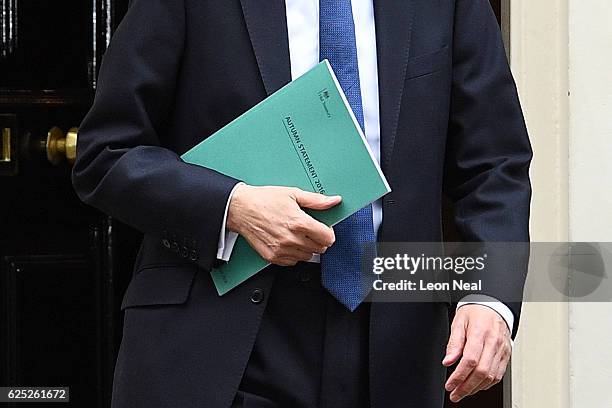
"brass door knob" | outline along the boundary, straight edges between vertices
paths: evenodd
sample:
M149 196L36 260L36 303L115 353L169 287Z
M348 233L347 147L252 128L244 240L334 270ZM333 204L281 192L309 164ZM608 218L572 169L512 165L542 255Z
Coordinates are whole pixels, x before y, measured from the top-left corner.
M78 129L76 127L70 128L65 135L61 129L57 127L53 127L48 132L45 147L47 158L52 165L58 165L65 159L69 164L73 164L76 159L78 133Z

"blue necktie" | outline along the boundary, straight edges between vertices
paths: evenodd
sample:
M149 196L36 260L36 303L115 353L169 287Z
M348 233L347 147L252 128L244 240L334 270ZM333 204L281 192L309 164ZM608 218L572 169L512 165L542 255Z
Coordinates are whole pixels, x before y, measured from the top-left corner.
M372 206L368 205L351 216L334 226L336 241L321 257L321 268L322 284L328 291L351 311L355 310L368 294L371 287L369 276L362 273L361 264L364 249L373 247L366 244L375 242L372 214ZM364 131L364 122L358 65L354 23L351 5L351 0L320 0L320 60L328 59L333 69L360 126Z

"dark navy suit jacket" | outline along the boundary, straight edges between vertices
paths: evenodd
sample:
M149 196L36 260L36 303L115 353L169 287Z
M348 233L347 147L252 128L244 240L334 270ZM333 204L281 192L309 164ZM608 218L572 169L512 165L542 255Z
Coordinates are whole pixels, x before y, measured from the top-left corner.
M228 195L238 180L182 162L178 156L291 80L284 0L132 0L128 13L115 34L101 66L94 104L82 123L72 182L83 201L142 231L145 236L123 304L126 311L123 340L116 368L113 401L115 407L229 407L248 359L275 275L283 272L281 267L270 267L223 297L217 296L207 272L215 262L218 239ZM497 25L487 0L374 0L375 9L380 99L382 168L393 190L383 201L383 221L378 235L381 241L441 241L441 199L444 192L454 201L454 220L465 241L527 241L530 192L528 169L532 154L517 95ZM445 373L441 363L448 334L447 304L377 303L371 306L370 345L370 391L372 407L440 407ZM524 276L515 270L500 272L488 294L501 299L519 298ZM520 303L510 305L518 324Z

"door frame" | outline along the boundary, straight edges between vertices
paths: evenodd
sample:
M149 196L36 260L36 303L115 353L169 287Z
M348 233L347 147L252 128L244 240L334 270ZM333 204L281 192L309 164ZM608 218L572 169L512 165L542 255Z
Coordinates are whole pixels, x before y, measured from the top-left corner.
M569 113L568 81L569 61L568 41L569 37L568 0L551 0L546 2L527 0L502 0L502 26L513 72L519 92L534 152L534 159L530 170L533 189L531 212L531 239L535 242L562 242L569 240L569 186L568 179L569 133ZM554 408L569 408L569 304L561 302L555 303L532 302L524 304L518 337L515 343L510 375L505 379L505 386L508 390L505 408L539 408L543 406Z

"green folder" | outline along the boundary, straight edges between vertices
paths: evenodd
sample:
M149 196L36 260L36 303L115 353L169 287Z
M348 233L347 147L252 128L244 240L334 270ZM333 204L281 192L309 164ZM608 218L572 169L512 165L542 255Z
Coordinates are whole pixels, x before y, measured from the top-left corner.
M341 195L343 199L340 205L324 211L307 210L309 214L327 225L334 225L389 192L390 188L378 164L371 151L329 63L325 60L300 77L285 86L182 155L182 159L186 162L206 167L253 185L272 185L297 187L304 190L331 195ZM243 237L238 237L229 261L212 270L211 274L219 295L223 295L267 266L267 262L254 251Z

